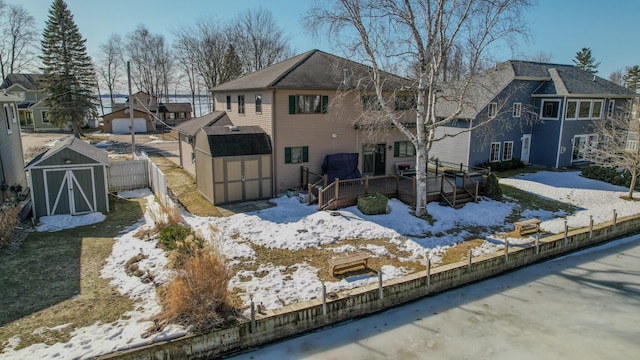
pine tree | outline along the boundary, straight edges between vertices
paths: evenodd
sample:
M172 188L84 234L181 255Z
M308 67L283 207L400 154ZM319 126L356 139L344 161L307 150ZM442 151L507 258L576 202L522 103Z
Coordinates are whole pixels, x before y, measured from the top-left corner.
M583 70L592 74L596 74L599 66L601 62L596 62L594 57L592 55L590 48L583 48L578 53L577 51L576 56L573 60L577 67Z
M80 127L88 116L95 114L97 101L93 93L96 84L94 71L91 59L87 54L85 41L82 37L70 11L63 0L54 0L49 12L49 16L43 33L42 50L43 91L49 95L44 101L45 106L50 108L47 112L50 122L57 127L71 126L76 137L80 137Z
M630 90L636 92L640 90L640 65L635 65L626 69L626 72L623 77L624 86Z
M221 78L220 83L224 83L235 79L242 75L242 65L241 60L235 49L234 45L229 45L224 57L223 61L223 65Z

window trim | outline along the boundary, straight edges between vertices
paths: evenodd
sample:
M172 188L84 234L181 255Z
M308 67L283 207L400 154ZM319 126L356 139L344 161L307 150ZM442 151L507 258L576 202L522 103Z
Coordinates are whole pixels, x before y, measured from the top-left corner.
M518 102L514 102L513 105L512 117L516 118L520 118L521 116L522 107L522 103Z
M592 106L592 101L588 100L580 100L578 103L578 107L576 116L578 120L587 120L591 118ZM581 116L582 104L588 104L587 114L586 117Z
M231 95L226 95L226 110L230 112L232 110L231 99Z
M289 95L289 114L324 114L328 113L328 109L329 97L328 95L312 94L297 94L295 95ZM298 111L298 98L301 96L320 96L320 112L306 112L302 111L302 112Z
M255 113L258 114L262 114L262 94L255 94Z
M7 103L3 104L4 114L7 130L7 134L12 134L11 123L12 122L9 116L9 104L5 104Z
M615 101L614 99L610 99L608 103L608 107L607 112L608 117L613 117L615 110Z
M579 107L579 100L571 99L573 100L568 100L566 101L565 112L565 119L570 120L576 120L577 118L578 111ZM569 104L571 103L575 103L575 107L572 116L569 116L568 112L569 110Z
M560 106L561 100L557 99L543 99L541 103L540 112L540 119L547 120L559 120L560 116ZM554 117L546 117L544 116L545 104L547 103L556 103L558 107L556 116Z
M494 118L497 114L497 102L490 102L487 108L488 110L488 118Z
M602 117L603 109L604 105L604 101L602 100L592 100L591 111L591 119L601 119ZM599 114L595 115L594 113L595 103L600 103L600 109Z
M47 110L41 110L41 114L42 122L45 123L49 124L50 122L46 116Z
M501 154L501 143L499 142L491 142L490 147L489 162L500 162ZM498 157L493 158L494 152L494 146L497 146L497 149L495 153L497 156Z
M514 141L505 141L503 146L502 153L502 161L511 161L513 158ZM509 145L510 145L509 157L508 159L505 155L505 153L508 147L506 146Z

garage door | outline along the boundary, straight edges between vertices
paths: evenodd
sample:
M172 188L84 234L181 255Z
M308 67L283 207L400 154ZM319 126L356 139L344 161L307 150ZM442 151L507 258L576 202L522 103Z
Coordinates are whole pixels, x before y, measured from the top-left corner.
M117 118L112 120L112 133L117 134L130 134L130 128L131 120L127 118L128 119L121 118ZM134 118L134 129L135 133L143 133L147 132L146 120L141 118Z

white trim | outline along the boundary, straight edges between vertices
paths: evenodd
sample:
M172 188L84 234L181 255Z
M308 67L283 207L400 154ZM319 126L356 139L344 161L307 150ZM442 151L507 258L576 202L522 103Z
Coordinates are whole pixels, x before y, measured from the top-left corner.
M615 101L614 99L610 99L608 103L607 115L610 117L611 117L614 115L615 109Z
M513 104L512 117L516 118L520 118L521 116L522 104L519 102L514 102Z
M490 147L489 162L500 162L501 156L502 156L501 151L502 150L500 142L491 142ZM497 145L497 159L494 160L492 157L493 155L493 149L494 145Z
M77 212L75 208L75 199L73 191L69 191L67 193L69 204L69 208L71 215L76 215L95 212L97 208L95 177L94 167L90 166L79 167L63 169L57 168L43 169L43 180L45 192L45 200L47 217L54 214L57 207L63 194L63 190L66 183L68 191L75 183L77 189L82 197L85 203L89 207L89 211ZM93 196L93 202L91 203L87 197L85 191L79 183L72 170L90 170L91 178L91 188ZM50 203L48 182L47 173L64 172L54 203L52 208Z
M513 158L513 154L514 150L513 145L514 147L514 141L504 141L504 143L502 151L502 161L511 161ZM511 151L510 152L510 158L508 158L508 159L504 157L504 152L507 148L506 144L510 144Z
M559 133L557 151L557 155L555 167L558 168L559 166L559 161L561 153L563 131L564 129L564 116L560 117L560 129ZM565 108L567 102L567 98L565 97L564 97L562 103L563 104L559 110L559 114L564 114Z
M488 118L494 118L497 114L497 102L490 102L487 108L488 110Z
M604 100L592 100L591 111L591 118L594 119L601 119L602 117L604 105ZM593 113L594 111L594 106L598 101L600 104L600 111L597 115Z
M3 103L3 115L5 119L7 129L7 134L12 134L11 121L10 117L9 116L9 104L5 103L4 105Z
M545 120L558 120L563 116L560 116L564 113L560 110L565 107L563 106L564 102L559 99L556 98L552 99L544 99L541 101L540 112L540 119ZM558 103L558 113L556 117L543 117L545 104L546 102L550 103L554 102Z

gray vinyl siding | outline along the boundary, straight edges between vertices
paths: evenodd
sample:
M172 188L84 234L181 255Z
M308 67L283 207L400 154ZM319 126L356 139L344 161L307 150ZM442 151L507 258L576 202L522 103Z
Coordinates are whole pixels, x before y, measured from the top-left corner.
M469 121L459 121L456 126L442 126L436 129L436 139L446 134L459 134L453 137L447 137L442 140L435 142L429 154L429 158L437 158L439 161L454 164L462 163L467 164L469 159L469 151L469 133L458 133L469 125Z

